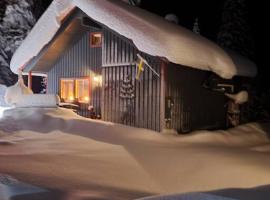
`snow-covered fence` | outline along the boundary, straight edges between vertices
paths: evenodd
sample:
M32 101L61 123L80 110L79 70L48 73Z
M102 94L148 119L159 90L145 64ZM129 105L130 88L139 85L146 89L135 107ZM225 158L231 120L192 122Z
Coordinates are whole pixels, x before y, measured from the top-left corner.
M57 106L59 103L59 98L57 95L49 94L31 94L29 95L22 95L20 99L15 105L17 107L57 107Z

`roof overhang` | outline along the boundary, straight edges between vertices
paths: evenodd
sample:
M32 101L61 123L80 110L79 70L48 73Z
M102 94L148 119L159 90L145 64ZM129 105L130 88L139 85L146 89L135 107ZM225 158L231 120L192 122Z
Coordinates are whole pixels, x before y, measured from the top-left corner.
M28 72L31 71L35 73L47 73L54 65L60 57L64 54L66 50L73 46L82 36L84 34L89 30L89 27L82 24L82 19L85 15L77 9L74 9L71 14L66 17L63 21L61 26L51 41L40 51L38 55L32 58L23 69L24 72Z

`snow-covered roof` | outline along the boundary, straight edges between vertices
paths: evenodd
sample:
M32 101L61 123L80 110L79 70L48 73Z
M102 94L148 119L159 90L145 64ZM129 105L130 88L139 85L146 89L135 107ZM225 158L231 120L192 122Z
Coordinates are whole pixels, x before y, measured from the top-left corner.
M118 0L54 0L47 10L39 20L22 44L15 53L11 61L11 70L16 73L18 68L22 67L39 53L45 45L49 43L61 26L64 18L76 7L80 9L92 19L101 23L129 39L134 43L139 50L151 55L165 58L174 63L192 67L198 69L212 71L223 78L229 79L236 75L254 77L257 72L255 64L251 62L240 62L245 64L244 66L236 64L229 54L212 42L180 26L168 22L162 18L139 8L129 5Z

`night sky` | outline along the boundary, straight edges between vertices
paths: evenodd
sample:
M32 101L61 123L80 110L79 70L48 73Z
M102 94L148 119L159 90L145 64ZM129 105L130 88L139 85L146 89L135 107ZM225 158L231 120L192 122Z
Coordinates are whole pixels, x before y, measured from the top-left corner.
M164 16L169 13L175 13L179 18L179 24L191 30L196 17L200 18L199 19L199 26L201 31L201 35L213 41L216 41L220 25L221 25L222 11L224 3L224 0L205 0L201 1L195 0L183 0L179 1L171 0L142 0L142 4L141 7L145 9L155 13L161 16ZM265 47L266 36L265 33L265 28L266 24L264 24L265 19L264 6L264 1L246 0L248 8L248 23L249 23L254 41L254 61L258 66L259 70L259 74L257 78L256 84L260 87L265 87L265 89L270 89L270 80L268 77L268 69L266 64Z

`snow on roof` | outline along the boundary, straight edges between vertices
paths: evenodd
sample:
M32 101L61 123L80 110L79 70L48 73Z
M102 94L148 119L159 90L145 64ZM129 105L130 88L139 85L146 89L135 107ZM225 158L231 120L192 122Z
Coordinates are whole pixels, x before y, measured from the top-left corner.
M118 0L54 0L47 10L39 20L22 44L15 53L11 61L11 70L16 73L18 68L23 66L40 52L44 46L50 42L55 34L59 29L63 20L73 9L77 7L87 14L91 18L101 23L129 39L134 43L139 50L151 55L165 58L174 63L192 67L198 69L212 71L222 77L229 79L236 75L249 76L256 76L256 66L247 62L248 63L245 67L238 71L238 65L234 63L231 57L222 49L212 42L180 26L168 22L162 18L139 8L129 5Z

